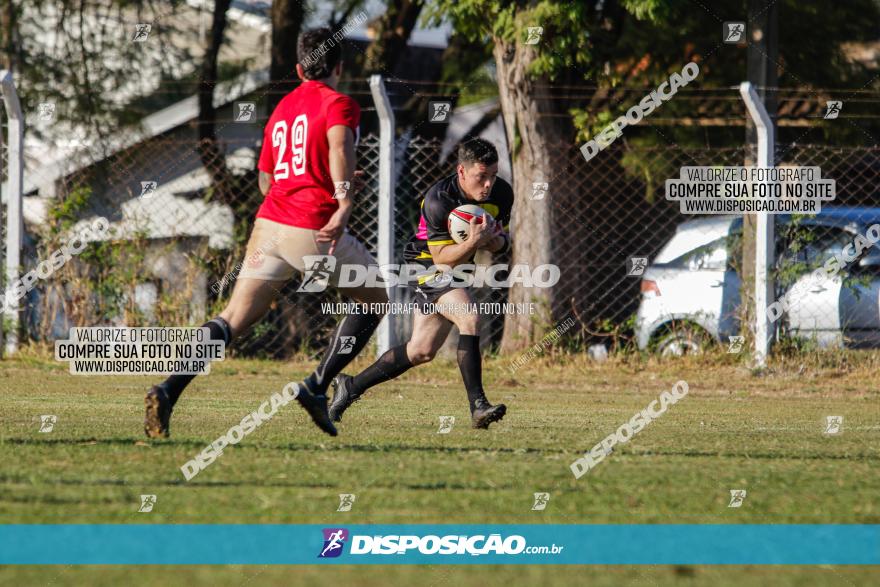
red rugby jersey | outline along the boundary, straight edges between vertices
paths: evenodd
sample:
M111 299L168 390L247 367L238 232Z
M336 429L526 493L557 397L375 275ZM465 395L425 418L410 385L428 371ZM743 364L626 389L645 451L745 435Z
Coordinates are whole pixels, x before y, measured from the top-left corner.
M280 101L265 128L262 148L257 169L273 175L273 183L256 216L288 225L317 230L323 227L338 207L338 201L333 198L334 184L330 173L327 131L335 125L349 126L357 137L361 109L353 99L318 81L309 80L304 82Z

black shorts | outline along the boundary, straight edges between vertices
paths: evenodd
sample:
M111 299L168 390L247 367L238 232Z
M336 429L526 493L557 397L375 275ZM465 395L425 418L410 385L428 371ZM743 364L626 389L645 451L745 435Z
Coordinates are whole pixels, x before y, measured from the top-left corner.
M452 280L436 280L432 279L422 284L412 284L410 287L414 293L414 300L423 314L432 314L438 312L434 306L439 298L448 292L456 288L452 286Z

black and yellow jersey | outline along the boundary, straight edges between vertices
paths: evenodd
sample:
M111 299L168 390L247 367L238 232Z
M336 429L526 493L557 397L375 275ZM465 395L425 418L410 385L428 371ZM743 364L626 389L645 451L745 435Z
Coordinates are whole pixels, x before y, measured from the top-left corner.
M450 212L459 206L466 204L477 204L500 222L504 231L508 231L514 196L511 185L497 176L487 200L478 202L466 198L460 188L457 174L453 174L439 181L429 189L422 202L419 225L415 234L404 247L404 260L408 263L416 262L429 267L434 264L428 245L456 244L449 233L447 223Z

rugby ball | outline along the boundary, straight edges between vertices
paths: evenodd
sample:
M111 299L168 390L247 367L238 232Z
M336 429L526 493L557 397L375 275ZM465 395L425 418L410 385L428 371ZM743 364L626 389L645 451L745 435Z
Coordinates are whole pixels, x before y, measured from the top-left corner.
M454 241L459 244L465 242L469 235L469 224L471 219L475 217L481 222L486 222L486 217L490 220L494 220L492 215L479 206L472 204L466 204L457 207L449 214L447 224L448 231Z

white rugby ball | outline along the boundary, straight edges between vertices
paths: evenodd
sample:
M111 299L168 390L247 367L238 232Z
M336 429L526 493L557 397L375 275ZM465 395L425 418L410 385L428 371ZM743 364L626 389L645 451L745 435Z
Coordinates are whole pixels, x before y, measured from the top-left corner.
M471 219L475 217L481 222L486 222L486 219L494 220L491 214L478 205L470 204L466 204L457 207L449 214L447 224L448 231L454 241L459 244L465 242L469 235L469 224Z

